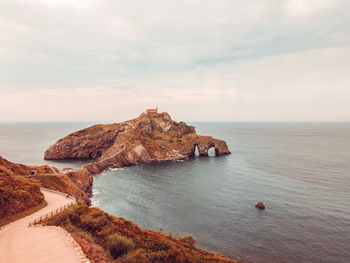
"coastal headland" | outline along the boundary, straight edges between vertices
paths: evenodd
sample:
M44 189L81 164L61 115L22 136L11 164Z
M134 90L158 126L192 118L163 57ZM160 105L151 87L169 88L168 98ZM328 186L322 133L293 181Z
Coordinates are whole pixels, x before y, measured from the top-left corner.
M14 163L0 157L0 203L2 207L0 221L37 207L45 206L45 200L48 194L43 195L40 189L43 187L69 194L76 197L78 204L50 218L45 224L50 225L61 226L72 235L87 257L94 262L167 262L171 263L180 262L225 262L236 263L240 261L229 259L220 255L202 250L195 246L195 239L191 236L182 237L157 231L143 229L129 221L109 215L98 208L89 207L94 174L99 173L108 167L120 167L132 165L142 162L185 160L195 155L196 147L201 156L207 156L209 148L214 147L216 155L231 154L225 141L206 136L197 135L193 126L189 126L182 122L174 122L168 113L151 112L142 114L135 119L121 123L100 125L96 125L71 134L60 140L49 148L45 153L45 159L91 159L92 161L80 169L73 170L68 168L61 170L46 165L40 166L30 166ZM8 224L0 232L0 241L9 231ZM14 252L14 256L27 256L24 251ZM43 235L49 236L46 227L42 227ZM62 231L55 233L50 230L54 236L62 235ZM15 224L18 220L11 224L11 229L15 229ZM13 230L14 235L19 235L18 231ZM21 222L33 217L27 216ZM51 240L46 240L49 245Z
M171 119L168 113L147 112L142 114L134 119L120 123L110 124L99 124L73 133L61 139L51 146L45 151L44 158L50 160L79 159L90 159L93 161L83 167L89 170L92 174L97 174L110 167L116 168L133 165L141 162L186 160L195 155L196 147L200 156L207 156L210 148L215 147L215 155L220 155L231 154L225 141L208 136L204 136L196 134L195 127L190 126L183 122L177 122Z

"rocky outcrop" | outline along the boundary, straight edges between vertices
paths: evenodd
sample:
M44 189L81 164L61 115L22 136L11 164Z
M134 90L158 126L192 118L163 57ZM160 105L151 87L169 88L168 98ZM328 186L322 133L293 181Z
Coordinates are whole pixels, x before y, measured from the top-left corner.
M93 178L90 172L86 169L73 170L69 169L59 170L57 168L46 165L38 166L29 166L8 161L0 156L0 177L0 184L2 180L10 180L12 178L17 178L17 181L21 180L36 183L40 193L40 187L43 187L71 194L76 197L77 201L87 204L90 204L90 198L92 191Z
M225 141L213 138L209 136L201 136L196 134L195 127L187 125L186 123L173 121L168 113L143 113L137 118L121 123L102 125L96 125L80 131L71 134L60 140L46 150L43 158L48 159L93 159L93 162L83 166L94 174L99 173L109 167L120 167L132 165L140 162L161 161L173 161L187 159L195 155L195 151L197 146L200 156L208 156L208 150L213 147L215 148L215 154L220 155L231 154Z
M260 202L254 206L256 207L256 208L264 210L262 209L265 209L265 205L261 202Z

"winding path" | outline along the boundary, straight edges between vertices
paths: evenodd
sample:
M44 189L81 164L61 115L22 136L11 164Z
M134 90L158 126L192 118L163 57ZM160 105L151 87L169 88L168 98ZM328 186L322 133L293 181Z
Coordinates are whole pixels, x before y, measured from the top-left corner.
M40 263L48 262L53 263L75 263L83 261L78 254L79 248L72 243L72 239L61 227L49 226L42 226L28 227L29 222L36 218L71 202L72 200L63 196L63 195L42 190L48 205L39 211L21 219L11 223L0 230L0 262L13 263L17 263L24 262L29 263L33 262Z

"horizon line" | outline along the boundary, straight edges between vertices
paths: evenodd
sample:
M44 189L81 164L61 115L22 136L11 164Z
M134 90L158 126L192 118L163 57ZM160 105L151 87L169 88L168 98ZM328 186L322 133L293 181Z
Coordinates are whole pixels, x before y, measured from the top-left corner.
M350 120L342 121L320 121L314 120L306 121L302 120L284 121L279 121L281 120L273 121L263 120L258 121L254 120L250 121L230 120L219 120L221 121L213 120L180 120L177 122L184 121L182 122L197 123L350 123ZM64 120L60 121L24 121L20 120L18 121L0 121L0 124L24 124L29 123L27 124L34 123L32 124L39 123L46 123L50 124L65 123L102 123L100 124L109 123L118 123L125 122L125 120L106 121L102 120L96 121L98 120L84 121L77 121L79 120L73 121Z

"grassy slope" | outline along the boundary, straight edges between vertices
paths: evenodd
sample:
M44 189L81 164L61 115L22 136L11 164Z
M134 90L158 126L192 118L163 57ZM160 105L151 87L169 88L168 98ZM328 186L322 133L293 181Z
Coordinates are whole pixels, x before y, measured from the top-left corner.
M70 179L70 177L64 174L53 174L51 175L39 175L35 176L35 180L39 181L42 187L50 189L59 191L64 193L68 193L73 196L76 197L77 201L84 202L83 197L84 193L82 189L75 183Z
M30 208L23 211L9 216L4 218L0 219L0 227L8 224L30 215L38 211L47 206L47 203L45 199L42 203L36 206Z
M212 253L199 249L195 247L195 241L192 236L184 237L166 235L161 232L157 232L141 228L137 225L131 222L121 218L117 218L108 214L97 208L92 208L82 205L76 205L49 219L46 224L61 226L73 234L82 247L86 255L96 262L119 262L123 263L128 262L141 263L162 262L166 263L205 262L219 262L236 263L239 261L234 261L217 254Z
M15 215L19 213L22 213L28 209L36 207L43 205L44 201L44 196L40 190L40 184L36 181L32 179L28 179L21 176L13 175L12 171L0 165L0 220L3 221L7 218Z
M50 167L46 165L40 166L29 166L21 164L14 163L9 161L5 159L0 156L0 175L7 175L13 177L12 181L17 180L18 184L17 189L21 189L21 182L30 182L39 186L59 191L70 194L76 197L77 201L87 203L89 202L89 188L92 184L93 179L89 172L85 170L76 170L72 171L68 174L62 174L54 167ZM31 179L22 176L30 176L32 170L35 170L37 174L36 176L31 176ZM9 180L12 178L7 178L3 177L2 180ZM0 198L5 194L0 192ZM15 187L13 183L11 187ZM1 203L0 206L1 209Z

